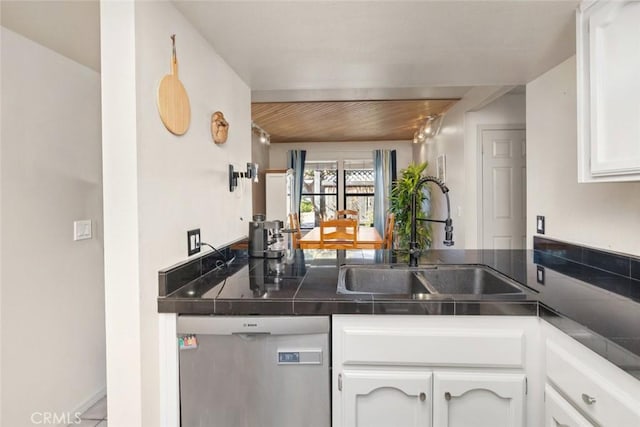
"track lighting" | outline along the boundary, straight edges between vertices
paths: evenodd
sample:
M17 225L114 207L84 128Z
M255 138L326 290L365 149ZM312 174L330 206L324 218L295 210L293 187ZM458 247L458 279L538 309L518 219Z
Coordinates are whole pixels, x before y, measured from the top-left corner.
M267 132L254 122L252 122L252 132L257 135L259 135L259 139L260 143L267 145L271 144L270 143L270 136Z
M423 142L428 138L434 137L439 133L442 121L442 115L432 115L427 117L422 125L414 135L413 143L415 144Z

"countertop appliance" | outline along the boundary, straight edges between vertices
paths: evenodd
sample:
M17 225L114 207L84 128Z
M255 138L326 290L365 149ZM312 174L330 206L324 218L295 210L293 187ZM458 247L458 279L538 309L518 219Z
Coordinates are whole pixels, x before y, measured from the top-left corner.
M330 356L329 343L330 321L328 316L289 317L227 316L179 316L178 321L178 336L185 345L181 346L179 359L181 427L301 427L330 427Z
M249 224L249 254L251 257L266 258L279 258L283 256L286 245L281 231L284 226L283 221L278 220L270 221L265 221L265 216L261 214L255 214L253 220Z

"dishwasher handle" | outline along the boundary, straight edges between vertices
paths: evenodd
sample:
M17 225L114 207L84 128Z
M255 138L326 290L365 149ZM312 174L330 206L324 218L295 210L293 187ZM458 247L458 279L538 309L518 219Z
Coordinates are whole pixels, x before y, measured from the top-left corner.
M327 334L330 330L330 318L326 316L299 316L293 317L269 316L178 316L177 329L178 334L225 335L292 335Z

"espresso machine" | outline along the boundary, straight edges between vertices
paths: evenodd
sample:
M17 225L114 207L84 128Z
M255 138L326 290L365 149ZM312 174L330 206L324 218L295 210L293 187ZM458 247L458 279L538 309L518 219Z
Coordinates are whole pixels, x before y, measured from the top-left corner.
M267 258L278 259L284 255L285 244L283 236L281 232L284 226L283 221L279 220L269 221L265 221L265 215L261 214L255 214L253 220L249 224L249 256L257 258Z

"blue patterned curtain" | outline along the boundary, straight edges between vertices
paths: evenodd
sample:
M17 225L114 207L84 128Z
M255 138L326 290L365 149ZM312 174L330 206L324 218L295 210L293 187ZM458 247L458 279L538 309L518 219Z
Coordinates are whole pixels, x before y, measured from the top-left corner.
M394 181L396 180L396 150L374 150L374 173L375 171L374 186L375 195L374 198L374 226L381 236L384 236L385 230L386 216L389 210L390 204L391 189Z
M306 150L289 150L287 153L287 167L294 170L295 176L293 192L292 196L294 203L295 208L296 206L295 212L300 216L300 210L301 196L303 185Z

